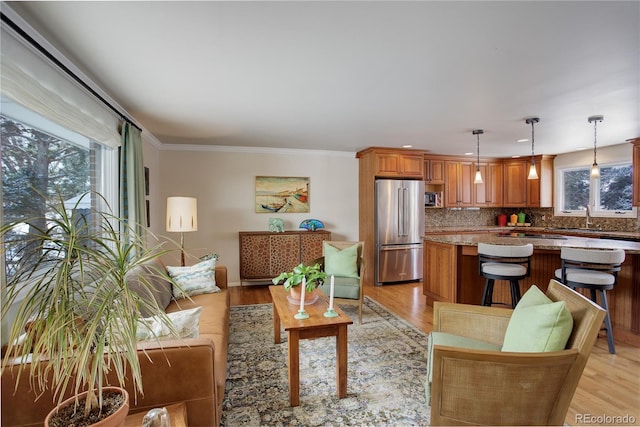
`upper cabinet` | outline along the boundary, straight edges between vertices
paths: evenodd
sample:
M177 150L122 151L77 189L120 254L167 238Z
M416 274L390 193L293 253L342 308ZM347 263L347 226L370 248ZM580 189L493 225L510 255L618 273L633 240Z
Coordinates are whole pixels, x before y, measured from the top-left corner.
M483 207L498 207L502 206L503 200L503 164L499 161L494 162L480 163L479 167L483 180L483 184L472 184L474 187L474 206Z
M633 202L633 206L640 206L640 137L633 139L628 141L633 144L633 178L632 182L633 194L632 198Z
M391 149L379 148L374 147L360 152L357 155L358 159L364 156L371 156L373 163L373 171L376 177L383 177L419 179L424 179L424 155L422 151L414 150Z
M537 171L539 178L534 180L529 180L528 175L531 162L530 158L518 159L510 159L504 161L503 191L503 201L502 206L507 207L553 207L553 158L556 156L543 155L539 155L534 158Z
M474 206L473 197L473 184L474 170L472 161L460 161L448 160L444 162L445 179L444 202L444 207L469 207Z
M444 184L445 180L444 175L444 160L436 158L432 158L425 156L424 159L424 178L425 184L429 184L434 185Z

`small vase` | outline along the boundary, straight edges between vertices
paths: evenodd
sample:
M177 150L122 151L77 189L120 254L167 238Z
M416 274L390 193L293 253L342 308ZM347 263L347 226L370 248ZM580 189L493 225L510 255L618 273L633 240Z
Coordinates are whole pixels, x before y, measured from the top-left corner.
M301 297L301 286L300 285L290 288L290 294L288 297L288 299L291 304L295 304L299 305ZM319 291L316 287L312 292L305 292L305 305L310 305L316 302L319 297Z

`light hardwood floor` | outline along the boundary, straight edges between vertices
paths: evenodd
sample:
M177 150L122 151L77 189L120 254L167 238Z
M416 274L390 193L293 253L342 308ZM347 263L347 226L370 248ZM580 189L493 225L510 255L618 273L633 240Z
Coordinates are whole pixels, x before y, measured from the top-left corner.
M569 425L640 425L640 349L621 342L616 342L616 355L609 354L606 337L600 337L596 342L574 397L565 421ZM432 330L432 310L426 303L421 283L365 287L365 294L385 306L390 311L427 333ZM231 305L271 303L268 286L252 285L248 286L230 288ZM356 322L352 327L358 327Z

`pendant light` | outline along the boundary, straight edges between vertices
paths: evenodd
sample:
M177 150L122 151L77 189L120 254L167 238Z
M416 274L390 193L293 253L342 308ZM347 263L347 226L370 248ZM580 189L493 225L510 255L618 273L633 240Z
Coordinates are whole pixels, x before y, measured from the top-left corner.
M531 180L539 179L536 168L535 164L534 153L534 124L539 122L540 119L537 117L532 117L525 120L526 124L531 124L531 163L528 176L528 179Z
M591 116L587 119L589 123L594 123L594 158L590 176L593 178L600 178L600 169L597 163L596 154L597 156L597 122L602 122L605 118L601 115L597 115L595 116Z
M481 129L477 129L472 131L472 134L477 136L477 156L476 171L474 180L474 184L481 184L484 182L483 181L479 165L479 135L483 134L485 132Z

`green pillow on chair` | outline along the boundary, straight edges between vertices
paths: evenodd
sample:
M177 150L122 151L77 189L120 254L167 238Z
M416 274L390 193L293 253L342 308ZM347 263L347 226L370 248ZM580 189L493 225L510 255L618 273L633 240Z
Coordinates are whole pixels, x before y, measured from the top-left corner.
M325 268L325 273L330 276L333 275L337 277L359 278L357 264L358 252L358 244L349 247L341 250L328 244L324 244Z
M511 352L550 352L564 350L573 328L573 319L564 301L552 302L537 286L533 285L523 296L516 306L507 327L503 344L502 351Z

